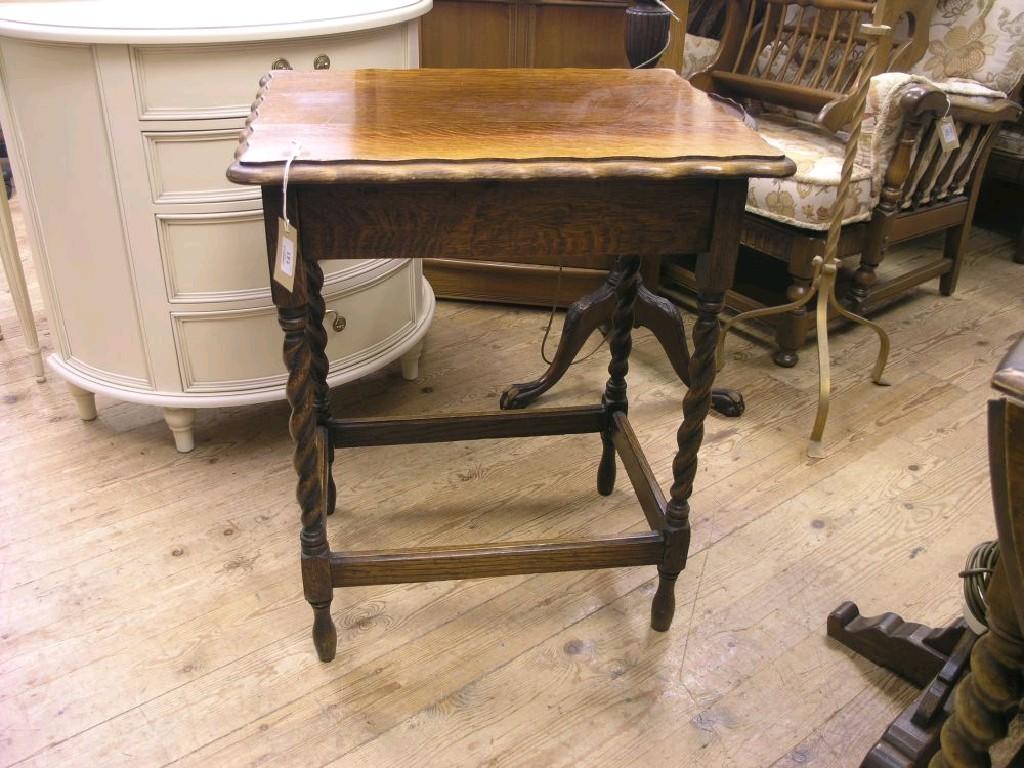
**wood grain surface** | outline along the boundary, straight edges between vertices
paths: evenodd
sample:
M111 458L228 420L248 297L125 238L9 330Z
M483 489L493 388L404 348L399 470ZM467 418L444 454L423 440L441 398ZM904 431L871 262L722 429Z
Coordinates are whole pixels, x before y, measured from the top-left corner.
M648 608L656 580L651 567L338 590L331 608L339 630L338 659L322 666L309 648L309 612L296 574L294 493L285 402L198 413L196 451L177 455L158 409L97 397L99 419L84 424L60 381L35 384L10 297L0 276L0 450L0 764L7 766L255 766L527 766L851 768L916 691L825 638L825 617L841 600L853 597L868 614L891 610L935 626L949 621L961 609L957 572L974 542L995 536L985 444L991 374L1021 327L1024 269L1011 262L1011 238L975 229L956 298L925 287L878 317L893 337L889 388L874 387L866 375L876 351L858 331L834 333L834 392L828 459L810 463L803 454L817 387L814 367L775 368L760 335L732 338L719 383L743 390L748 410L739 421L710 417L693 505L691 558L676 587L677 625L666 635L648 630ZM612 496L595 500L593 483L601 442L597 434L348 449L338 478L341 506L327 524L340 547L400 547L641 533L647 528L624 471ZM395 369L342 387L333 396L340 417L491 409L505 384L537 375L545 311L441 302L425 348L420 380L406 383ZM653 336L636 332L630 370L630 422L656 477L667 487L683 388ZM580 363L545 400L551 406L589 404L607 380L607 353ZM941 247L939 240L894 248L889 258L901 269ZM37 311L44 350L56 344L41 310ZM25 262L34 306L43 307L30 260Z
M436 70L277 71L265 77L227 177L241 183L280 182L287 157L298 152L289 174L294 182L371 181L622 176L668 178L689 175L784 176L792 173L796 166L737 119L732 111L694 88L671 70L504 69L500 70L440 69Z

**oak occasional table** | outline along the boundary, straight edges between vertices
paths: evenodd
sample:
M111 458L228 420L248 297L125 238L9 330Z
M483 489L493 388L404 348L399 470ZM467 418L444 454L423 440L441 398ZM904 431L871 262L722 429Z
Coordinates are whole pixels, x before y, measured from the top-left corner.
M333 588L657 564L660 582L652 606L652 628L667 631L674 613L674 584L686 561L690 537L689 504L715 371L714 354L723 295L732 282L748 177L791 175L795 166L723 108L668 70L567 70L278 71L264 77L228 177L234 182L261 185L271 274L276 260L281 215L296 228L297 263L290 288L272 279L272 293L283 332L300 518L303 591L314 612L313 640L321 661L335 656L336 633L330 614ZM446 257L488 259L556 253L573 265L600 264L612 256L621 259L610 338L609 378L600 403L581 407L414 418L332 419L327 395L322 259ZM325 518L336 506L332 470L335 448L581 433L599 433L603 447L597 475L597 492L611 494L619 455L651 531L613 537L391 550L337 552L328 547ZM627 419L626 378L641 260L681 251L698 253L698 308L669 499L664 499Z

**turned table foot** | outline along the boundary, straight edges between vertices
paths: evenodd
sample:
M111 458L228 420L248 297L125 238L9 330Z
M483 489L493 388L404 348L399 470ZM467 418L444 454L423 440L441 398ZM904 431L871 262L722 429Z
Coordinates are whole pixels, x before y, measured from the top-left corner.
M164 407L163 412L164 419L172 433L177 451L181 453L191 452L194 448L194 425L195 409Z
M408 381L413 381L417 379L419 375L419 365L423 347L423 342L420 341L400 357L402 378Z
M95 394L69 381L66 382L68 389L74 400L80 417L84 421L91 421L97 419L97 413L95 401Z

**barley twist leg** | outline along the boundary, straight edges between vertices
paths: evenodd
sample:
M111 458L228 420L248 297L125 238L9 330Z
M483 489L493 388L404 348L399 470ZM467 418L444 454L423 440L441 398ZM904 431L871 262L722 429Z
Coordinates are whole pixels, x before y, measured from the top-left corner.
M610 495L613 491L616 474L616 456L611 431L612 413L616 411L626 412L628 408L626 376L629 369L629 357L632 347L632 330L634 323L635 307L640 284L639 270L641 262L641 257L622 257L617 268L621 270L621 278L616 286L616 305L612 313L611 330L608 339L611 358L608 368L609 377L602 400L607 416L608 427L602 432L602 453L597 475L597 490L602 495Z
M330 612L333 590L330 578L329 554L324 515L327 484L324 478L327 452L323 432L318 436L318 394L324 387L314 348L319 337L310 327L316 310L302 306L291 308L279 308L279 322L285 335L283 355L288 375L286 394L292 410L289 422L289 430L294 442L293 465L297 475L296 497L300 507L302 528L300 539L304 594L314 611L313 640L320 661L330 661L335 656L337 636ZM310 300L320 297L320 287L314 283L310 288ZM318 268L308 274L313 277Z
M659 568L659 583L652 605L651 627L658 631L667 631L671 625L675 609L674 587L679 574L685 566L690 540L689 503L697 468L697 457L704 433L704 422L712 405L712 386L715 374L715 354L719 331L718 317L723 305L724 293L698 293L697 319L693 331L693 347L689 370L690 386L683 400L683 420L677 432L677 452L673 462L673 481L667 506L665 535L666 547L663 561Z
M330 418L329 387L327 383L329 360L326 353L327 335L324 323L326 308L322 293L324 274L317 261L311 260L305 262L306 268L306 279L309 293L307 306L308 318L306 333L309 344L313 383L315 388L315 404L318 424L325 425ZM336 503L336 488L332 472L327 472L327 494L326 515L334 514ZM328 444L327 457L329 467L333 467L334 453L333 444Z

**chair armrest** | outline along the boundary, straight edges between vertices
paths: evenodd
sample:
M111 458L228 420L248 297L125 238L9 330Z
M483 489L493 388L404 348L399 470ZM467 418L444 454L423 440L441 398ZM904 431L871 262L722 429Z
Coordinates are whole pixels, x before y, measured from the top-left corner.
M945 114L949 108L948 97L940 88L923 77L901 73L883 73L872 78L861 127L862 131L857 154L857 164L870 170L872 195L886 210L896 210L901 191L913 164L919 139L926 125Z
M873 194L882 198L894 196L905 180L914 155L915 148L924 126L947 112L949 108L948 97L940 88L923 77L899 73L885 73L872 78L862 126L863 133L858 151L858 162L871 170Z
M900 110L905 121L920 122L930 115L934 118L944 116L951 103L951 99L937 87L930 83L915 82L904 89L899 101Z
M1022 108L1020 104L1008 98L997 98L993 99L954 95L949 95L950 113L956 121L970 124L989 125L994 123L1015 121L1021 116Z

